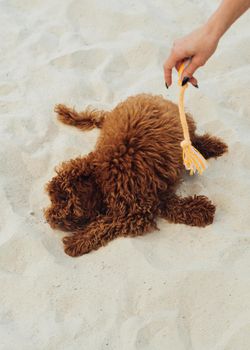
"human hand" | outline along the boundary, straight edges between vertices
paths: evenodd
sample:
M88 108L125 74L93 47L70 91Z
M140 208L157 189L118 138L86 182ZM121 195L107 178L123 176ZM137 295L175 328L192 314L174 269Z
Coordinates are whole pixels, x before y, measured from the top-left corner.
M197 29L188 35L176 40L173 45L171 52L164 64L164 75L166 87L170 86L172 82L172 70L174 66L178 70L182 62L191 57L191 62L187 65L183 72L181 77L183 85L189 81L191 83L196 87L198 87L197 81L195 77L193 77L194 72L200 67L204 65L217 48L219 37L209 26L204 26Z

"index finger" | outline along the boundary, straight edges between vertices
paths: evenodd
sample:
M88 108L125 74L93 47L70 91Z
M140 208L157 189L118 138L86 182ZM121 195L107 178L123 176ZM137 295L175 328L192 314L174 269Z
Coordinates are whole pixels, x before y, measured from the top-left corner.
M164 65L164 78L166 83L168 87L171 85L172 81L172 70L173 68L176 64L177 58L173 51L165 62Z

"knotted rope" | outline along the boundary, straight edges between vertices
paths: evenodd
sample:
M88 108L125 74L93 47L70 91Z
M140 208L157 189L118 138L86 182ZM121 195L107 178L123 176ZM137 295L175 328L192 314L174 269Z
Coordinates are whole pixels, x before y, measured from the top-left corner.
M203 172L207 167L208 165L205 159L199 152L196 148L192 146L189 133L188 126L184 109L184 93L188 86L187 82L183 87L182 84L181 76L185 66L184 62L180 67L178 72L179 78L178 83L180 87L179 104L178 104L181 123L183 131L184 139L181 143L181 146L183 150L183 162L186 169L190 171L190 175L194 175L197 171L200 176Z

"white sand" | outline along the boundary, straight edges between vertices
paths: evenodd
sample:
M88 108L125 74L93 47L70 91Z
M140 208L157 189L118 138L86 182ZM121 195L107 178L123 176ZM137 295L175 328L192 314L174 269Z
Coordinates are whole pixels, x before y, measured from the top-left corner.
M218 51L204 68L197 73L200 89L188 88L186 104L197 120L200 132L208 131L223 138L230 146L229 154L218 160L211 160L209 169L203 177L187 178L180 190L183 194L207 194L217 205L216 219L212 226L202 229L170 224L159 219L161 231L139 238L116 240L104 248L74 260L64 254L61 241L62 233L52 231L44 221L42 211L49 201L43 190L44 185L53 175L53 169L60 161L88 153L94 147L98 134L97 130L85 133L61 125L54 119L53 106L61 101L80 109L89 104L99 107L110 108L129 95L141 92L163 94L176 102L179 93L175 85L166 91L163 82L162 65L174 38L188 32L203 22L218 4L216 0L158 0L122 1L68 0L1 0L0 5L0 136L1 171L0 234L0 350L110 349L129 350L250 350L250 133L249 81L250 71L250 17L248 13L234 25L221 42Z

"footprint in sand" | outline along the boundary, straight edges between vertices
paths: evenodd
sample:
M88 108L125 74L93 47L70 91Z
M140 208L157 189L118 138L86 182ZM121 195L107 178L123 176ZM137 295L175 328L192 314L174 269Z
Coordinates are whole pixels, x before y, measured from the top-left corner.
M1 97L4 96L8 95L12 93L13 95L13 93L16 89L16 85L12 84L5 83L0 85L0 95Z
M102 64L105 60L108 54L108 50L101 48L87 48L85 49L80 49L70 53L65 54L56 58L50 60L50 64L59 68L66 69L72 69L76 70L80 68L80 70L86 72L86 70L94 70L98 68L98 66Z

